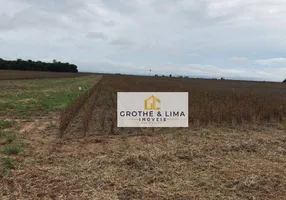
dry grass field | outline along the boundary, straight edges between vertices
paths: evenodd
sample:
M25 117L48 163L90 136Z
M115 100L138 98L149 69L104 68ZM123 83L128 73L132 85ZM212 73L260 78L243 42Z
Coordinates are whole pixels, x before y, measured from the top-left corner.
M0 96L0 148L1 170L0 199L20 199L27 200L66 199L70 200L87 199L116 199L123 200L144 199L157 200L218 199L286 199L286 125L285 121L286 107L286 84L272 83L190 79L159 77L148 77L113 75L98 76L94 75L67 79L51 79L0 81L0 88L3 92ZM157 128L153 131L147 128L115 128L116 96L117 91L189 91L190 107L190 128ZM61 138L59 132L60 120L63 110L74 109L74 102L99 82L101 83L75 114L69 123L65 133ZM87 111L90 107L92 112L86 137L83 133ZM86 90L78 91L79 85Z

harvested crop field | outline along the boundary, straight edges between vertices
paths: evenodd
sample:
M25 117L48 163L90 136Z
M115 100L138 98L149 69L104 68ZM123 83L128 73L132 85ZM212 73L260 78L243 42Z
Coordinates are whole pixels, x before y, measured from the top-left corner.
M4 96L0 96L0 105L6 105L13 93L26 92L38 93L51 84L51 88L44 93L57 96L56 90L66 96L61 101L70 102L67 94L71 94L72 100L84 96L80 102L85 102L81 107L72 103L53 103L49 97L44 105L49 109L42 115L42 105L38 108L33 100L24 100L10 108L9 112L1 112L0 124L1 172L0 199L93 199L153 199L165 200L172 199L286 199L286 131L285 110L286 84L266 83L172 78L111 75L76 77L72 85L64 81L69 79L57 79L61 84L52 84L49 79L32 81L28 80L10 82L0 81L4 90L8 88L12 91ZM114 116L116 112L116 94L119 91L188 91L190 102L190 128L185 128L117 128ZM78 109L61 138L59 131L61 121L60 116L69 109L76 110ZM22 103L27 106L21 108L21 115L16 114ZM78 92L78 83L87 90ZM84 119L89 119L87 133L84 129L86 124ZM34 108L34 115L28 113L30 107ZM84 95L90 88L92 92L88 96ZM24 91L21 85L26 86Z
M112 92L114 97L118 91L133 92L189 92L189 122L193 125L220 124L236 124L253 123L276 122L282 122L286 114L286 84L282 83L276 83L241 81L215 80L189 79L182 78L131 76L111 76L106 75L103 82L105 84L103 92L107 91Z
M0 80L12 80L23 79L21 80L28 79L34 79L53 78L69 78L82 76L90 74L91 73L73 73L61 72L63 73L55 72L49 72L31 71L26 71L8 70L0 70Z

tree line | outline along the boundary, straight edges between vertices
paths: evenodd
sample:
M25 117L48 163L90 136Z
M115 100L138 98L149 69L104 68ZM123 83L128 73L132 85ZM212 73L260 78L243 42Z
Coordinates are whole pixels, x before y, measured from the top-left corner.
M54 59L52 63L43 62L41 61L37 61L27 60L27 61L20 59L15 60L17 61L12 61L4 60L0 58L0 70L14 70L33 71L41 71L60 72L78 72L77 66L66 62L66 63L59 62L55 60Z

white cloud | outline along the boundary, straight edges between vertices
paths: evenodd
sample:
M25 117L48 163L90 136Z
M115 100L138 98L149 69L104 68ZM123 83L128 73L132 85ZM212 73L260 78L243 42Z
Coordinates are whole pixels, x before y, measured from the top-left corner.
M94 39L100 39L104 40L108 39L108 36L101 32L90 32L87 34L87 38Z
M238 57L234 56L228 59L231 61L236 62L243 62L249 60L245 57Z
M132 63L132 67L128 72L137 74L137 67L147 68L151 65L161 73L169 73L177 71L185 71L198 75L215 74L219 76L247 76L260 77L280 81L285 72L285 60L284 55L286 47L286 26L282 26L286 18L286 1L280 0L184 0L177 1L171 0L138 0L134 1L100 0L77 0L63 1L51 0L47 1L41 0L1 0L0 13L0 54L3 58L15 59L19 57L35 59L45 58L69 60L79 63L83 60L87 60L90 65L81 64L78 69L95 71L99 68L88 68L99 60L103 60L108 56L109 62L120 63ZM242 69L239 63L244 61L255 61L253 62L244 62ZM167 68L161 63L170 63ZM231 55L246 55L247 57L240 57ZM273 59L259 59L261 56ZM199 66L191 64L195 61Z
M103 21L103 24L106 26L110 27L114 27L116 24L113 20L109 20L107 21Z
M270 59L264 59L256 60L256 63L263 65L271 66L275 66L277 67L282 66L286 66L286 58L272 58Z
M131 46L133 43L131 40L123 38L119 38L121 39L116 39L111 41L109 44L112 45L124 47Z
M177 57L181 54L179 52L173 51L169 51L167 54L168 56L173 57Z
M201 57L201 55L196 53L189 53L188 55L191 57Z

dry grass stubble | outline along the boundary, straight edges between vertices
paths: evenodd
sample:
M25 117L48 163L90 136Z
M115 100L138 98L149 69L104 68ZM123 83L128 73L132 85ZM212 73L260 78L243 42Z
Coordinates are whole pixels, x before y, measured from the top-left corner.
M272 127L264 127L263 131L247 128L249 131L229 129L182 129L175 131L168 129L163 132L158 131L150 135L136 135L96 136L79 139L69 139L59 140L54 136L50 134L50 140L36 141L30 144L33 150L27 147L22 159L25 160L33 158L34 162L22 162L26 164L13 172L14 176L2 180L0 192L1 199L13 199L20 195L25 199L193 199L283 199L286 195L286 148L286 140L285 129L279 130Z

